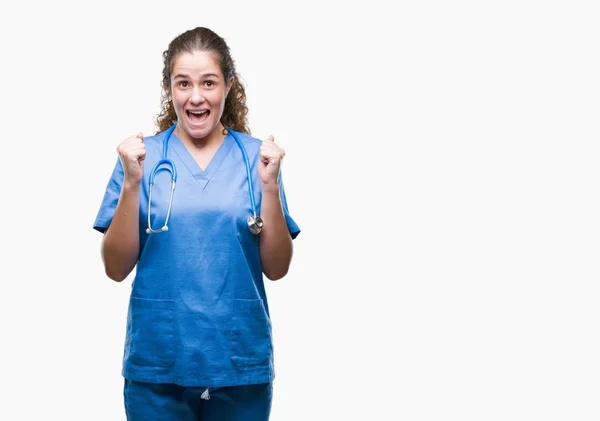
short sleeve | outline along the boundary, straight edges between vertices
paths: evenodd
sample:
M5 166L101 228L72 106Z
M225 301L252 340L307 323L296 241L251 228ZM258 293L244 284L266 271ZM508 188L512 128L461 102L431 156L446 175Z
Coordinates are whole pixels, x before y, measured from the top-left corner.
M292 217L290 216L284 187L283 182L283 178L280 172L279 178L280 192L280 196L282 204L284 214L289 231L292 239L295 239L301 231L298 225Z
M124 177L124 171L119 158L117 162L107 186L99 211L95 220L93 228L102 233L104 233L112 221L120 195Z

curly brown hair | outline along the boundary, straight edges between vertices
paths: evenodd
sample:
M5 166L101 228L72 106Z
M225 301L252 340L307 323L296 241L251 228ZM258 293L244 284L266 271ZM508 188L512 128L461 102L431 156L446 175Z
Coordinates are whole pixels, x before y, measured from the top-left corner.
M223 113L221 118L221 122L225 128L230 128L238 132L250 134L250 130L248 126L248 108L246 104L246 95L244 86L240 83L240 78L235 69L235 64L225 40L208 28L198 27L181 34L171 41L167 50L163 52L163 60L161 106L161 112L156 116L157 134L166 130L178 120L171 99L171 74L173 61L176 56L182 53L192 53L196 51L205 51L214 54L217 58L220 69L226 81L233 77L232 85L226 99Z

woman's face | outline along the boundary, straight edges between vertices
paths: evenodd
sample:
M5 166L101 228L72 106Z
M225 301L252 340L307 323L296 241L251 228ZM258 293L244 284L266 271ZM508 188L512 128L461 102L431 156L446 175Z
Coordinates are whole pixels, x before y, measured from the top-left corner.
M211 135L219 136L223 128L220 121L224 108L226 97L232 81L226 81L222 74L216 58L210 53L203 51L196 51L192 53L183 53L176 56L173 61L171 76L171 89L173 106L178 119L176 133L179 138L187 136L193 139L204 139L209 140Z

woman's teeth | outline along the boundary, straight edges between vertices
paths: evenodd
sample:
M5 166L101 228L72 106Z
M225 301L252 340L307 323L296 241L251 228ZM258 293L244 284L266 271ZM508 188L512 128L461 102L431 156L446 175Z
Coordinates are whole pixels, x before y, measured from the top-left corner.
M188 110L187 113L190 118L194 120L201 120L205 118L209 115L209 111L208 110L198 111L194 111Z

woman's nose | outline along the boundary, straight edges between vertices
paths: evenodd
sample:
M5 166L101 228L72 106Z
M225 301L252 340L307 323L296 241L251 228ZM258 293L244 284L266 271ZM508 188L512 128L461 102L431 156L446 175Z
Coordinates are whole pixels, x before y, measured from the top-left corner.
M203 102L204 98L204 94L202 89L200 88L194 88L191 92L190 101L191 103L196 104Z

